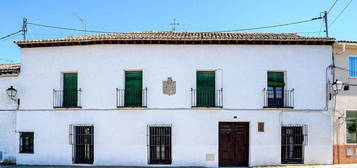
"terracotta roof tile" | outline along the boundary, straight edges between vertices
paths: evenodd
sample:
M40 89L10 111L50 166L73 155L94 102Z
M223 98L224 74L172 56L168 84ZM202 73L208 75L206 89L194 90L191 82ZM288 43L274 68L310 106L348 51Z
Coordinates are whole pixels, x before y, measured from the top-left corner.
M72 45L84 45L89 44L85 42L102 41L100 42L109 41L132 41L136 40L151 41L158 41L162 40L169 41L235 41L297 41L301 41L332 42L336 40L333 38L326 38L306 37L298 35L295 33L253 33L231 32L192 32L170 31L145 31L141 32L127 32L123 33L103 34L87 35L71 36L62 38L52 39L39 40L17 41L15 43L22 47L26 46L31 48L32 46L29 45L53 44L72 43L80 43Z
M20 73L21 65L19 64L0 64L0 76L14 75L18 75Z
M357 41L351 41L345 40L336 41L339 43L352 43L357 44Z

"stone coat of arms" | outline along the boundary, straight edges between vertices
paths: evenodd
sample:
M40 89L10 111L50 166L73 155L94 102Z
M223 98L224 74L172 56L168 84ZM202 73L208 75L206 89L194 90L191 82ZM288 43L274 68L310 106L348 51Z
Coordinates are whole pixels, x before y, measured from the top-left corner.
M173 82L172 77L167 77L169 78L165 81L163 81L163 93L170 96L170 95L174 95L176 92L176 81L174 81Z

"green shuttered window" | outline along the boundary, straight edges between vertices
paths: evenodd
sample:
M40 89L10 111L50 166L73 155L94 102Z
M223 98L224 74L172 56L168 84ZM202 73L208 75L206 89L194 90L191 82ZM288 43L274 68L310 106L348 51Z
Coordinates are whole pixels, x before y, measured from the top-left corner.
M64 73L63 76L63 107L77 107L78 95L78 88L77 83L78 85L77 73Z
M283 87L285 86L284 79L284 72L268 72L268 87Z
M138 107L142 106L142 89L143 85L142 78L142 71L126 71L125 74L125 94L124 103L126 107Z
M197 87L196 85L197 91L196 95L197 99L197 106L200 107L214 107L215 105L215 72L213 71L197 71Z

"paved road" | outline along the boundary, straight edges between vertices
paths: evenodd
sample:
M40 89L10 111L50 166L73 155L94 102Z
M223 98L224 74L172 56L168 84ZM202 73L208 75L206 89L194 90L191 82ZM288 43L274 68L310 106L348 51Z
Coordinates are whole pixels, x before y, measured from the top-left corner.
M357 168L357 164L341 164L339 165L300 165L302 166L298 165L281 166L262 166L252 167L255 168Z
M293 165L275 166L261 166L251 167L254 168L357 168L357 164L351 164L347 165ZM18 166L12 165L14 166L4 166L0 165L0 168L146 168L144 167L134 167L116 166L30 166L24 165ZM191 167L178 167L181 168L193 168ZM167 168L161 166L157 168ZM151 167L150 165L150 168L154 168L156 167ZM170 168L170 166L167 167Z

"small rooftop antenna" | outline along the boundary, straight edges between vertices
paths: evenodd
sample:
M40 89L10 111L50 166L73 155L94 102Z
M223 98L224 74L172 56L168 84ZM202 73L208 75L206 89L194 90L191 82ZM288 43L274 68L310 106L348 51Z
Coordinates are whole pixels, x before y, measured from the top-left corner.
M176 31L176 25L177 27L179 25L178 21L177 23L175 17L172 22L170 24L172 27L172 31Z
M81 18L78 14L74 13L72 14L80 21L83 26L85 35L86 35L87 29L87 24L85 20Z

